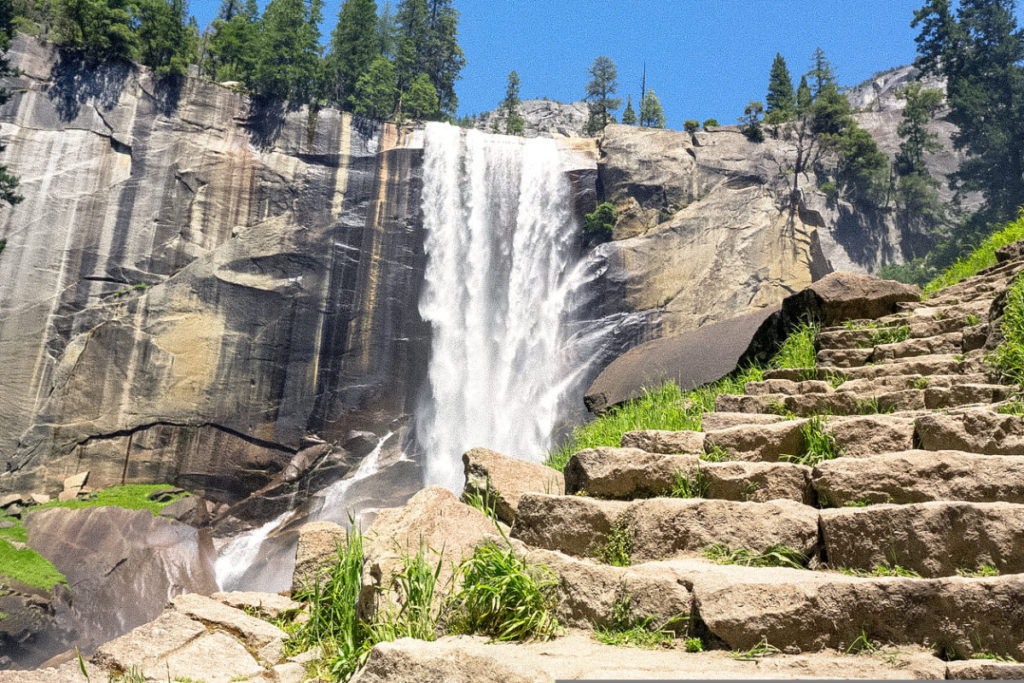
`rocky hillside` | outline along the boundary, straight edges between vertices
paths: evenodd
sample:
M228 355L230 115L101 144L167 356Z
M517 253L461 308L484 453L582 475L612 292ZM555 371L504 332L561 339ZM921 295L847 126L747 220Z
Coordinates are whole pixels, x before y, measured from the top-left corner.
M557 135L568 137L583 137L588 115L587 103L583 101L564 103L546 99L532 99L521 102L520 113L524 120L524 136L531 137ZM504 133L505 127L505 119L501 110L498 109L478 115L474 122L474 128L484 132Z
M529 563L553 571L550 608L564 631L550 642L498 643L463 635L430 642L408 638L376 644L354 681L539 681L557 678L729 676L749 677L1011 679L1024 675L1022 634L1024 420L1009 399L1019 388L1000 383L984 357L1000 343L1007 286L1024 270L1024 251L1021 242L1001 251L999 264L922 302L915 288L837 273L784 303L821 316L813 366L769 371L740 395L719 394L715 411L703 415L701 431L627 432L620 446L576 452L561 474L478 448L466 454L466 501L487 490L495 520L441 489L422 490L405 507L384 511L364 537L365 572L359 602L362 619L382 618L402 552L444 547L446 561L467 557L483 544L498 543ZM281 644L287 636L236 609L301 613L303 607L270 595L261 609L259 596L179 597L158 620L100 648L89 664L97 674L140 666L147 676L194 672L183 653L215 645L231 653L203 669L211 681L267 670L266 680L286 681L317 652L283 658ZM299 585L328 560L343 529L318 526L302 534ZM595 642L637 630L661 634L646 652ZM34 674L39 681L59 680L73 664Z

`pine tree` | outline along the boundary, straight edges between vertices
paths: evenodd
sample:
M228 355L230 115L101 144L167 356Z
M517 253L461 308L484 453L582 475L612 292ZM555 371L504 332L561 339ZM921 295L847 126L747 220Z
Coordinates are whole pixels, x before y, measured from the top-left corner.
M795 106L795 115L802 116L809 112L813 101L813 97L805 74L801 79L796 91Z
M17 71L10 65L8 51L13 30L12 23L14 16L11 6L10 0L0 0L0 79L15 76ZM22 201L23 197L16 193L19 182L17 178L9 172L6 165L1 165L0 170L0 201L13 205ZM11 100L11 93L5 88L0 87L0 106ZM0 155L4 150L6 145L0 143ZM6 242L0 242L0 250L1 252Z
M598 56L588 70L593 79L586 85L586 95L585 99L589 101L589 117L585 128L587 133L592 135L602 130L610 123L615 123L613 112L621 106L621 99L613 97L617 90L617 68L613 61L607 56Z
M627 104L625 109L622 114L621 123L625 125L637 125L637 117L631 101L631 94L627 98Z
M665 128L666 122L661 103L654 90L648 89L641 102L640 121L641 126L652 128Z
M1024 37L1016 22L1016 4L1011 0L961 0L955 16L948 0L929 0L922 9L917 11L912 26L921 28L916 40L921 57L918 64L924 71L944 76L947 82L948 120L958 127L952 139L957 148L969 152L967 157L953 177L954 184L962 191L982 191L987 205L968 229L975 232L983 230L986 223L998 223L1012 218L1024 198L1024 91Z
M365 73L375 58L381 54L381 42L377 31L378 21L376 0L345 0L339 12L337 24L333 32L330 51L325 61L327 96L329 101L343 108L350 106L356 83L361 75Z
M523 135L525 128L525 121L518 111L521 104L520 93L520 80L517 73L514 69L508 76L506 95L501 105L501 108L504 114L506 124L505 129L505 133L511 135Z
M766 97L766 122L770 124L778 124L792 119L796 113L796 97L788 68L782 55L777 52L771 68L768 89Z
M807 75L814 81L813 96L816 100L821 93L831 86L832 87L838 88L834 68L826 57L824 51L819 47L813 52L811 69Z
M455 83L466 63L465 57L457 39L459 14L452 5L452 0L429 0L430 14L428 40L423 67L437 91L440 111L449 117L454 116L458 105L458 100L455 90Z
M309 0L308 6L301 0L270 0L263 15L253 84L257 92L264 97L277 100L289 100L297 104L312 102L317 89L320 55L318 23L321 17L322 0Z
M135 35L133 28L132 5L126 0L54 0L54 32L57 42L71 47L80 48L88 58L95 60L122 59L130 58L135 53Z
M431 120L437 118L439 111L439 104L437 94L427 74L420 74L413 80L409 90L402 99L402 104L405 114L415 120Z
M941 149L937 134L928 129L927 124L943 104L943 93L938 90L922 90L921 83L912 83L896 93L898 98L907 100L897 131L902 141L895 162L895 171L898 177L896 189L897 202L905 222L933 229L946 222L946 213L937 191L939 183L928 170L924 161L927 155Z
M399 92L406 92L417 75L425 70L424 58L429 38L429 21L427 0L401 0L396 17L399 29L398 50L395 66Z
M379 45L378 49L379 53L392 60L397 57L399 34L399 27L393 10L390 1L386 1L383 6L379 11L377 19L377 36Z
M219 18L213 22L213 31L208 44L209 62L206 72L217 81L240 81L248 87L253 87L259 41L260 20L256 0L226 0L222 5L220 15L230 17L226 19Z
M357 82L353 99L354 111L357 115L370 118L385 119L391 116L395 110L395 104L398 94L396 83L396 70L392 62L383 56L379 56L374 60L369 69Z
M137 0L138 24L136 31L139 58L142 63L156 69L159 73L181 75L186 73L188 65L196 60L196 41L192 30L188 23L188 8L185 0Z

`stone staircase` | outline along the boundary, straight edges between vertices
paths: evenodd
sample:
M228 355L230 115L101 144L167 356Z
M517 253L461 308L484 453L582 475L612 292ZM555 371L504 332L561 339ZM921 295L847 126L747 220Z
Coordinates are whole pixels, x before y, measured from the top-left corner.
M666 620L683 612L689 634L702 637L709 647L742 652L766 644L784 653L926 648L945 661L947 677L1021 677L1024 657L1024 417L998 412L1015 394L984 361L994 302L1024 265L1019 259L1003 263L921 302L898 304L894 314L822 329L816 339L817 367L766 371L764 381L748 383L742 395L719 395L714 412L703 415L703 432L632 432L623 436L621 448L597 448L575 453L565 468L565 495L525 494L519 503L511 536L536 549L531 555L560 574L560 603L590 601L588 610L561 608L560 617L571 626L587 628L606 623L615 592L628 591L635 614ZM706 555L715 546L750 558L787 548L801 568L718 563ZM627 534L631 567L610 567L595 560L607 539Z

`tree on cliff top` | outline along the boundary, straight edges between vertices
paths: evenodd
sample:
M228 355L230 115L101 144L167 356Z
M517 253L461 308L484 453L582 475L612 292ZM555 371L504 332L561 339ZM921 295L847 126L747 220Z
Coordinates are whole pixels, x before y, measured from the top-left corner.
M602 130L610 123L615 123L615 118L613 112L621 106L621 99L614 96L617 91L617 68L613 61L607 56L598 56L588 70L592 77L591 81L586 86L586 99L589 103L589 117L585 129L587 133L592 135Z
M773 62L770 73L768 89L766 97L766 122L770 124L778 124L792 119L796 113L796 97L788 68L784 59L778 52Z
M186 0L136 0L138 24L136 30L139 58L142 63L156 69L159 73L181 75L186 73L188 65L194 62L196 57L196 37L188 23L188 9Z
M521 104L520 93L520 80L517 73L514 69L508 77L505 99L502 101L501 108L505 117L505 133L511 135L523 135L525 128L525 121L518 111Z
M298 104L311 102L315 93L320 58L319 33L318 24L321 18L322 0L310 0L308 5L302 0L270 0L264 12L258 46L258 57L256 61L253 85L259 94L270 99L281 100L287 99Z
M407 93L418 74L426 74L436 91L440 112L452 117L457 109L458 100L454 90L454 84L465 64L465 57L457 41L457 34L459 14L451 5L451 0L402 0L398 7L397 18L399 33L396 62L397 84L401 94Z
M625 125L637 125L637 116L632 104L631 95L627 96L627 104L622 114L621 123Z
M652 128L665 128L666 121L661 103L654 90L648 89L641 102L640 123L641 126Z
M330 52L325 59L327 99L343 108L348 107L359 77L367 71L375 58L381 54L381 42L377 30L377 6L375 0L345 0L340 9L336 26L332 33Z
M213 22L213 32L207 47L209 60L204 66L204 71L217 81L239 81L252 88L255 72L259 39L260 19L256 0L225 0L218 19Z
M826 57L823 49L819 47L813 52L811 69L807 75L814 81L813 96L816 100L827 88L831 87L838 88L836 77L835 70Z
M126 0L54 0L54 32L57 42L82 50L87 57L93 60L129 58L134 54L136 37L133 28L132 5Z

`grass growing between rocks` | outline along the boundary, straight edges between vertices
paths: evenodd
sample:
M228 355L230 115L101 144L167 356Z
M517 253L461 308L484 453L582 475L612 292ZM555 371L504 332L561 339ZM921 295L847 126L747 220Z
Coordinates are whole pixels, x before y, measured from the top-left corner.
M910 326L902 325L893 327L883 327L875 329L867 340L858 344L858 348L872 348L879 345L897 343L905 341L910 338Z
M479 633L500 641L548 640L561 630L553 612L555 605L554 591L558 582L556 576L543 565L532 565L516 555L512 548L501 548L496 543L490 542L476 548L473 555L459 569L463 577L463 585L451 601L451 615L448 621L448 630L453 633Z
M839 572L847 575L865 578L880 577L923 578L921 574L915 571L903 567L898 565L876 565L870 570L843 568L836 568Z
M785 545L774 545L759 553L742 548L732 549L728 546L723 544L715 544L705 549L703 554L706 558L721 564L728 564L752 567L785 567L797 569L805 569L809 558L798 551Z
M768 369L805 369L803 379L816 379L817 353L815 345L815 340L820 330L820 324L805 321L797 326L781 344L776 354L768 362Z
M550 451L545 464L561 472L571 456L580 450L608 446L618 447L624 434L630 431L654 429L677 431L691 430L700 432L703 413L713 411L716 397L721 394L742 393L745 383L763 380L763 369L751 367L733 373L725 378L684 393L675 382L670 379L659 387L645 393L642 397L613 408L590 423L576 427L566 442L560 448Z
M803 449L801 453L796 455L782 455L781 459L798 464L812 467L822 462L840 457L841 450L832 434L827 430L824 418L819 415L813 415L800 428L803 441Z
M603 644L648 649L658 649L672 646L673 632L670 628L674 620L670 620L667 624L658 625L652 616L638 617L633 615L630 594L621 589L614 604L612 622L607 626L596 626L594 630L594 638Z
M924 287L924 295L929 296L944 288L955 284L978 273L982 270L996 264L996 252L999 248L1020 240L1024 238L1024 214L1015 220L1008 223L999 231L991 235L969 254L958 260Z
M690 498L705 498L710 485L707 475L702 469L697 469L685 475L679 472L675 472L675 481L672 487L667 496L687 499Z
M631 559L633 544L632 532L627 523L616 522L612 526L603 544L596 546L591 551L600 562L613 566L626 567L631 566Z

